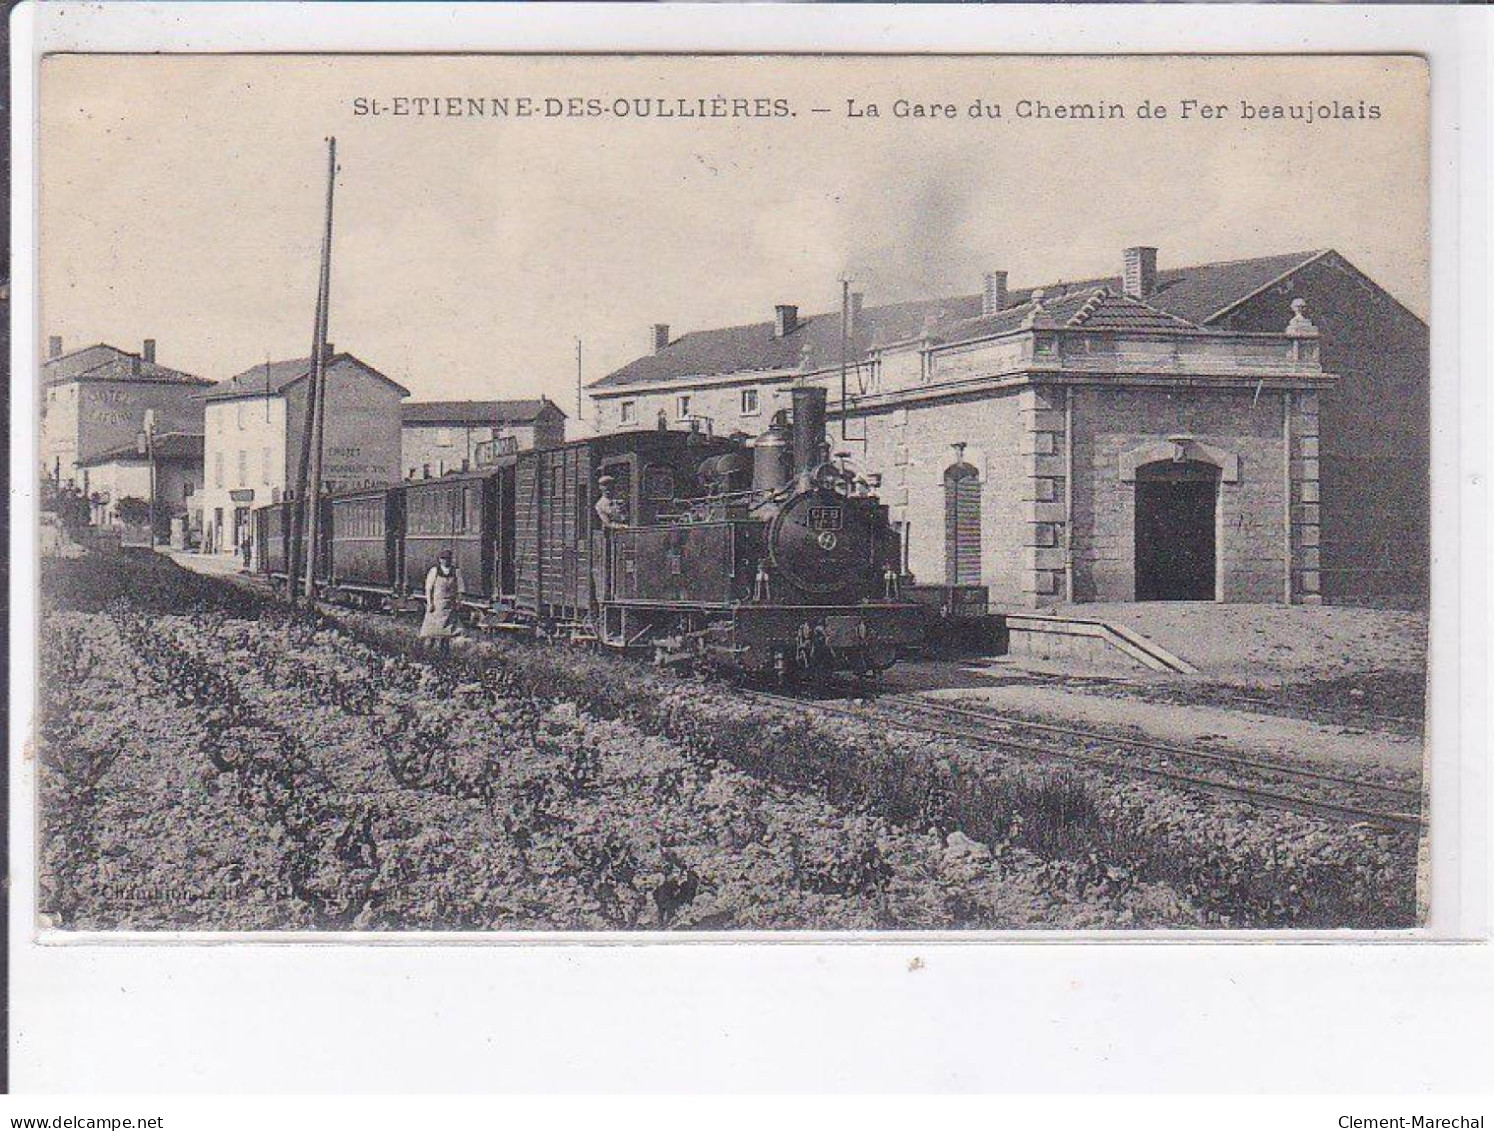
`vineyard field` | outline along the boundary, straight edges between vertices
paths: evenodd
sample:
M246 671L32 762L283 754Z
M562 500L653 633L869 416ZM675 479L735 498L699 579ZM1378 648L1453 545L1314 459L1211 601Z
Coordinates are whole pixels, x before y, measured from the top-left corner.
M475 643L446 658L418 654L407 624L355 613L299 615L234 581L198 576L150 553L102 552L48 564L44 579L37 739L39 911L45 925L67 930L649 931L1411 926L1415 919L1416 838L1265 810L1084 770L1045 768L947 740L914 740L850 720L792 717L752 704L727 684L671 678L644 666L555 646L508 641Z

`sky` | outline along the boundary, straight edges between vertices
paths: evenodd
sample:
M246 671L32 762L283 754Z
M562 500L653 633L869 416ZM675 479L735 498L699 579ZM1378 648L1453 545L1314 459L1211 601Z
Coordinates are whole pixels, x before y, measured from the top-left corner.
M1013 288L1119 272L1123 247L1156 245L1161 268L1332 246L1422 317L1428 314L1427 70L1413 57L1018 57L66 56L43 61L40 148L42 336L61 335L68 349L104 340L130 350L155 337L160 363L218 380L271 359L310 352L329 138L338 142L330 338L426 400L547 396L574 414L578 338L587 383L647 351L652 323L669 323L672 333L770 319L775 303L797 304L806 315L838 308L842 275L869 305L979 291L983 271L1007 269ZM1124 118L1019 116L1021 107L1121 106ZM487 117L436 115L416 98L481 102ZM638 116L639 99L674 108L675 116ZM725 108L726 117L683 117L679 100L692 109ZM1282 108L1283 118L1245 116L1244 105ZM912 107L953 107L953 118L912 115ZM582 114L545 114L578 98ZM1289 118L1292 106L1313 108L1313 121ZM516 117L521 96L540 112Z

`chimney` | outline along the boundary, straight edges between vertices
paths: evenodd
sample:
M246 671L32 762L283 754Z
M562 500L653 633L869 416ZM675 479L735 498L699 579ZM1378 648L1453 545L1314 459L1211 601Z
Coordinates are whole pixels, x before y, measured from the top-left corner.
M652 353L657 354L667 347L670 341L670 328L668 324L652 324Z
M1134 298L1145 299L1152 295L1156 288L1156 276L1157 248L1141 246L1127 248L1124 252L1123 288L1126 295Z
M63 349L63 338L59 335L54 335L49 338L48 358L51 359L61 356Z
M792 419L791 446L795 474L801 476L809 474L826 460L827 389L821 386L795 386L792 390Z
M987 272L983 278L982 316L989 316L1008 306L1008 272L1004 271Z
M143 360L147 363L151 364L155 364L156 358L156 339L144 339L142 351Z
M794 305L780 304L775 306L775 322L774 337L779 338L786 337L796 329L798 324L798 307Z
M325 353L324 354L324 364L330 361L336 354L335 344L329 341L324 344Z

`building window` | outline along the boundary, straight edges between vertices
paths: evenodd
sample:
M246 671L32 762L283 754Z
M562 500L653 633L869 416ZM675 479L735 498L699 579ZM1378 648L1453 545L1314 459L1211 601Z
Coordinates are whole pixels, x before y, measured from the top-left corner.
M677 418L683 420L689 419L691 412L692 396L687 394L682 394L677 397Z
M241 448L238 452L237 465L237 472L238 486L242 487L247 486L248 475L247 466L247 450Z
M436 433L436 445L440 447L451 447L454 443L453 433L451 429L447 428L439 428Z
M759 399L758 390L754 388L741 390L741 415L757 415L759 411Z
M224 455L221 451L215 453L214 468L214 478L215 486L220 488L224 486Z
M626 424L635 423L637 419L637 406L635 401L631 400L625 400L620 403L620 419L621 423Z
M245 426L245 402L241 400L236 403L236 417L237 426L241 431Z
M964 461L962 449L959 460L944 472L945 513L945 582L950 585L972 585L981 583L981 486L978 469Z
M267 447L262 449L262 481L265 486L271 484L271 449Z

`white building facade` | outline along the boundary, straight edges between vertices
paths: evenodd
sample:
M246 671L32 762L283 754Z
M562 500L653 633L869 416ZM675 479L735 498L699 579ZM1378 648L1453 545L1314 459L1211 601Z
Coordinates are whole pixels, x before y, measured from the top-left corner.
M298 476L309 369L307 358L255 366L217 387L208 398L205 415L203 511L205 551L227 554L239 553L252 528L252 510L281 499ZM334 354L326 365L327 389L323 449L323 491L400 481L401 401L409 392L351 354Z

